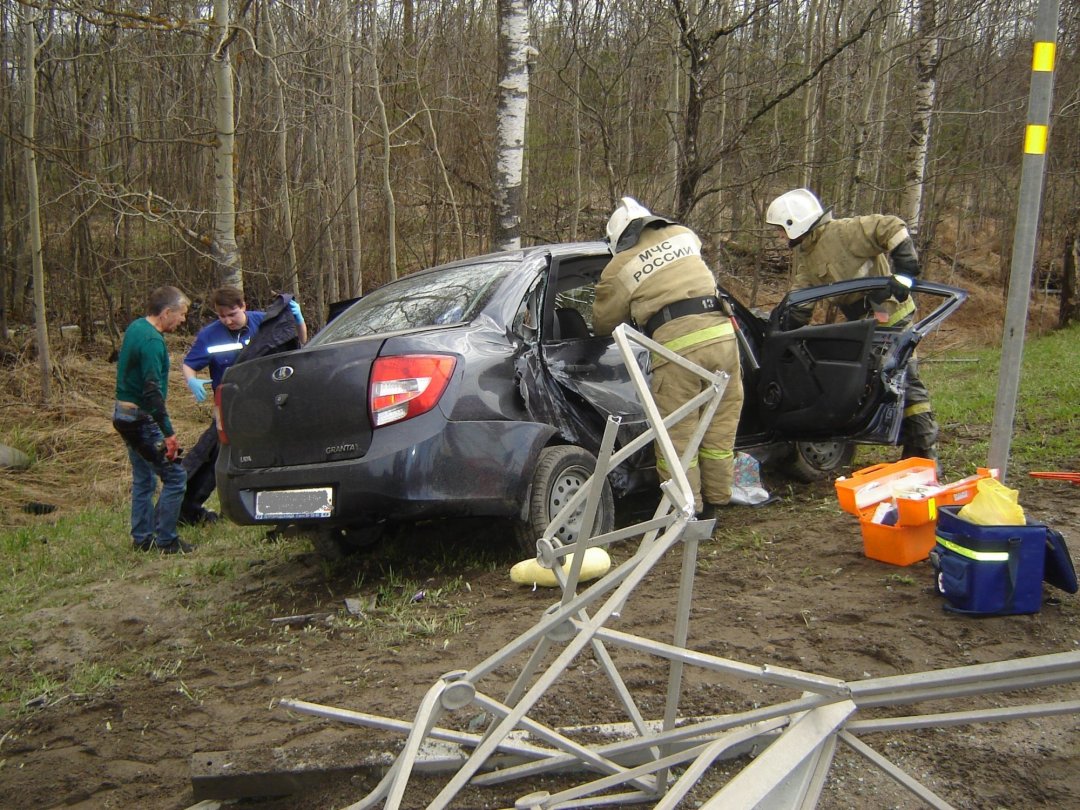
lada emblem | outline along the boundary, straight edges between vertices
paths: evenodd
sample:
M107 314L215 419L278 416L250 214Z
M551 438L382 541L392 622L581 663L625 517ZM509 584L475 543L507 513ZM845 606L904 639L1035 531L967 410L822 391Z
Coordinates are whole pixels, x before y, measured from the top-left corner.
M283 366L274 370L271 376L273 380L278 382L286 380L292 376L294 372L293 368L289 366Z

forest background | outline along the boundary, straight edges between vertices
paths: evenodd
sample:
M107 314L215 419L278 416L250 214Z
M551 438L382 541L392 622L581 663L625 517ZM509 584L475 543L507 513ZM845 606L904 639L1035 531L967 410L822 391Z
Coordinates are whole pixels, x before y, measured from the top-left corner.
M280 289L298 294L317 328L332 301L353 297L418 268L507 246L600 237L614 201L626 193L696 229L719 276L754 304L762 276L783 272L786 253L762 220L773 195L808 185L839 215L894 212L908 220L924 257L954 270L975 250L1007 279L1020 176L1037 1L1029 0L644 0L634 3L580 0L394 0L270 2L263 0L32 3L0 0L0 334L28 352L48 334L75 323L84 342L116 341L154 286L175 283L200 303L219 283L240 283L256 307ZM1054 99L1035 275L1036 290L1056 289L1075 271L1080 235L1080 3L1060 8ZM195 330L211 314L195 308L187 328Z

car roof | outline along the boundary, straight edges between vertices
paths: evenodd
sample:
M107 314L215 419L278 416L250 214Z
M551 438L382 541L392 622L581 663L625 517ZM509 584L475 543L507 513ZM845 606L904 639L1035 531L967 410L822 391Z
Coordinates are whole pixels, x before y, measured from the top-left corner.
M507 251L500 251L474 256L467 257L424 269L416 272L422 273L446 270L460 266L511 261L526 263L531 259L540 256L550 255L554 258L569 256L609 253L605 242L597 240L592 241L542 244Z

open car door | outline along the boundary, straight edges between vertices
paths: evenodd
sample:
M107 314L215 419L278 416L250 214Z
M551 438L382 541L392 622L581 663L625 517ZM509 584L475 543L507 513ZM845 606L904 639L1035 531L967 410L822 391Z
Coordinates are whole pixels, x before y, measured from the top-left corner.
M782 437L801 439L844 439L857 442L895 444L903 414L904 387L907 364L921 338L938 325L967 298L963 290L929 282L917 282L912 292L924 300L931 295L940 302L928 316L905 328L880 327L872 319L790 328L791 314L796 307L883 288L888 284L886 278L866 278L790 292L772 313L760 349L757 394L763 423Z

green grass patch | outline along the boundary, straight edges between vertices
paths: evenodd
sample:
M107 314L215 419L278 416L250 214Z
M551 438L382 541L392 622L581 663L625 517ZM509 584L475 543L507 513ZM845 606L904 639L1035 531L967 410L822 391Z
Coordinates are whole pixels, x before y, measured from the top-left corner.
M33 437L25 428L20 425L14 425L6 432L0 436L0 442L23 452L31 459L31 465L39 461L38 447Z
M897 584L907 586L913 586L919 583L917 581L912 575L906 574L891 574L886 577L886 582L888 585Z
M11 617L21 615L28 609L61 606L78 593L79 587L107 578L121 578L138 564L138 559L133 555L125 517L115 511L91 510L60 518L55 524L35 525L0 531L0 629L7 631L6 623Z
M1018 390L1016 413L1010 447L1009 470L1062 469L1075 464L1080 438L1080 324L1026 341ZM953 353L921 364L920 373L930 391L935 413L941 428L939 447L943 466L955 471L986 465L999 382L1000 348L988 348Z

